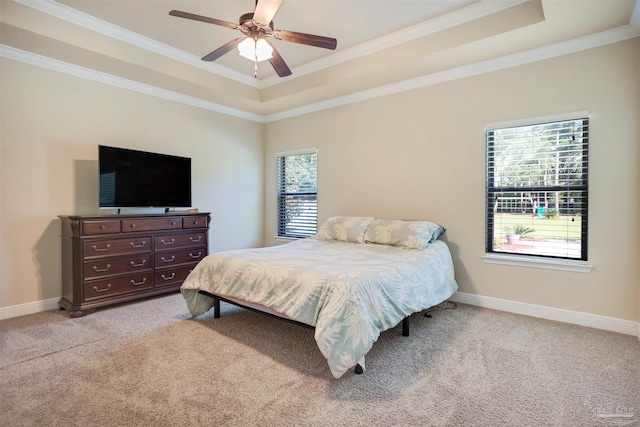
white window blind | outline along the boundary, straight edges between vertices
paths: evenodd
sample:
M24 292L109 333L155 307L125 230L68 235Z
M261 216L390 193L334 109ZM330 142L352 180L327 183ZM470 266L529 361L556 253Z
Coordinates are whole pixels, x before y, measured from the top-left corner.
M279 155L277 159L278 193L278 236L282 237L303 238L317 234L317 150Z
M487 252L579 260L587 261L588 203L588 117L511 127L489 129L486 133L487 152L486 215Z

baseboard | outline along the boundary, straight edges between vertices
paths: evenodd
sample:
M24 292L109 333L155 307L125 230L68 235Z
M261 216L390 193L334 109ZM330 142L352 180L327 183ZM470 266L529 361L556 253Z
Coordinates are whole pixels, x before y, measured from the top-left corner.
M466 293L456 292L450 299L451 301L508 312L584 326L631 335L636 335L640 341L640 323L621 319L549 307ZM0 308L0 320L44 311L57 309L59 298L53 298L44 300Z
M482 296L468 293L456 292L450 300L456 302L529 316L568 323L630 335L636 335L640 340L640 323L632 321L587 313L525 303L491 297Z
M6 307L0 307L0 320L5 319L51 310L57 309L60 297L37 301Z

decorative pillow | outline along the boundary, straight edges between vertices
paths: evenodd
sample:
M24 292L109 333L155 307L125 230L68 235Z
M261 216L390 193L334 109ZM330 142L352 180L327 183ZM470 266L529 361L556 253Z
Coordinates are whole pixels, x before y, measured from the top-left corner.
M446 230L439 225L428 221L383 220L376 219L372 223L365 236L365 242L370 243L383 244L401 247L409 249L423 249L427 247L429 243L435 242L440 235Z
M320 240L335 240L349 242L363 243L366 230L373 221L373 217L359 217L337 216L328 218L321 226L316 237Z

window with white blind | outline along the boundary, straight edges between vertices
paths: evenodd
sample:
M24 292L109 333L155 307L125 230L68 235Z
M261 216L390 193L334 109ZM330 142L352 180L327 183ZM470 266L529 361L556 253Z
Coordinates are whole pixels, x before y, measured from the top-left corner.
M486 224L486 252L539 257L587 261L588 205L588 116L584 113L574 118L507 127L490 128L486 132L487 155L486 172Z
M277 154L278 198L278 237L303 238L317 234L317 150L313 149L287 153L281 153Z

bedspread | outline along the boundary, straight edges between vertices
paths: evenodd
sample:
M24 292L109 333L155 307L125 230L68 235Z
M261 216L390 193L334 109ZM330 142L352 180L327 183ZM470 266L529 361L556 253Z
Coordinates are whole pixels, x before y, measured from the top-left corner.
M381 332L393 327L410 314L429 308L446 300L457 290L451 256L447 245L441 241L436 241L423 250L409 250L386 245L325 241L309 238L282 245L262 248L226 251L209 255L198 264L183 283L181 290L192 315L197 316L209 310L213 304L213 298L197 293L201 290L221 296L230 296L268 307L295 320L315 327L315 339L322 354L326 357L333 376L338 378L361 360L377 340Z

